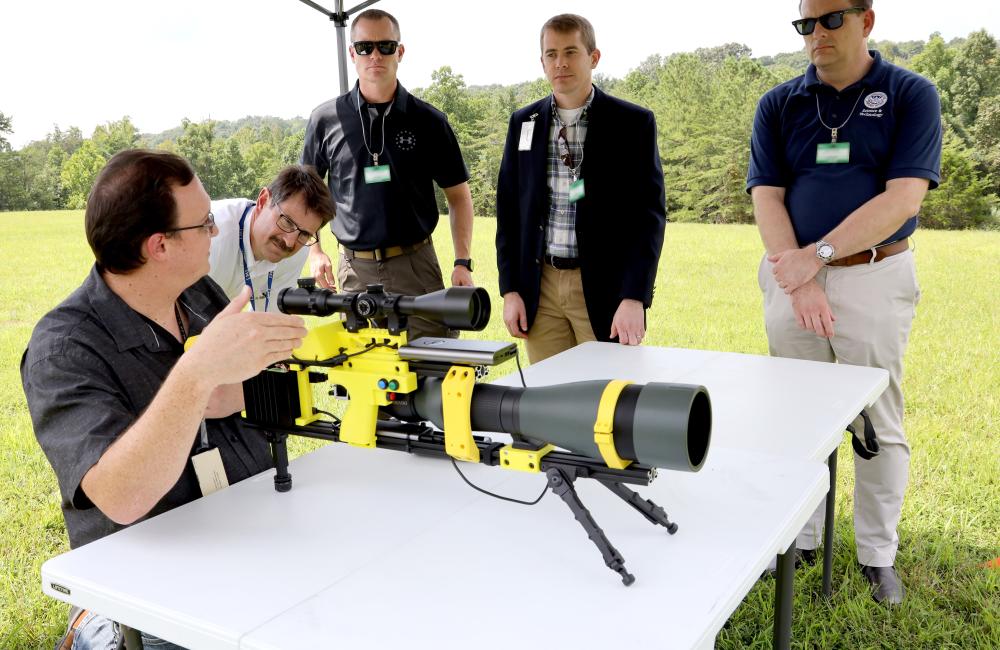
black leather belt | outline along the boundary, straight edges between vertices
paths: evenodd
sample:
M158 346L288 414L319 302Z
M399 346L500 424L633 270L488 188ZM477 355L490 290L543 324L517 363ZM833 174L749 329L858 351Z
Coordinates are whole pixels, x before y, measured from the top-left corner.
M546 254L544 258L545 263L559 270L569 270L578 269L580 266L579 258L567 258L554 256Z

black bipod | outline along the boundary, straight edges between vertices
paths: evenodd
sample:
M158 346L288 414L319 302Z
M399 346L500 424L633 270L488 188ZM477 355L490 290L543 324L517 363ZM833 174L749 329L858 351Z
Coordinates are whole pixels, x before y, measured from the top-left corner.
M275 490L279 492L287 492L291 490L292 486L292 479L291 475L288 471L288 455L286 441L289 434L266 431L265 434L266 440L270 443L272 455L276 470L274 481Z
M557 467L551 467L546 472L550 489L566 503L591 540L601 553L606 566L620 575L625 586L635 583L635 576L627 571L624 565L624 558L609 540L579 497L574 487L575 476ZM644 499L634 491L615 481L596 479L603 485L645 517L651 523L664 526L671 535L677 531L677 525L670 522L664 509L651 501Z

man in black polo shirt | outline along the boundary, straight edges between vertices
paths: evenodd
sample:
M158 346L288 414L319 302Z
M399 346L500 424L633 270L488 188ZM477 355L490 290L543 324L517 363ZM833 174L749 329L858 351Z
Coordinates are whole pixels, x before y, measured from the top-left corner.
M473 211L467 171L456 138L443 113L409 94L397 80L395 71L404 54L397 19L383 11L372 9L360 13L352 22L350 55L356 66L359 82L349 93L320 105L312 112L306 131L302 162L314 166L327 181L336 205L336 215L330 226L341 246L338 275L342 291L359 291L373 283L381 283L389 293L420 295L444 288L443 279L431 238L439 218L433 184L441 186L449 204L455 260L451 281L454 286L472 286L471 246ZM318 244L310 250L310 268L321 287L334 288L330 259ZM418 318L409 319L409 339L421 336L458 336L446 328Z
M932 84L920 76L883 61L877 52L867 50L867 39L875 23L871 0L802 0L796 25L812 62L805 74L770 90L759 102L753 132L747 187L752 195L756 219L767 253L757 276L763 293L767 335L772 355L884 368L890 372L890 387L868 410L882 451L870 460L855 456L855 532L858 560L878 602L900 603L905 592L894 567L898 541L897 527L908 478L909 448L903 430L902 362L919 294L913 256L907 241L916 228L917 214L926 191L940 182L941 129L939 98ZM796 541L807 557L820 541L824 509L821 505Z
M300 317L274 313L241 313L251 294L246 288L232 303L208 276L210 240L217 233L207 194L187 162L168 152L128 150L113 157L99 175L88 198L85 220L86 234L97 261L82 286L38 322L21 361L22 382L37 439L57 475L71 548L81 546L140 520L165 512L211 491L206 482L234 483L272 467L268 446L260 434L244 428L236 415L243 407L241 382L274 362L287 358L307 332ZM118 626L92 612L77 619L74 648L114 647ZM186 353L184 340L197 334L200 340Z

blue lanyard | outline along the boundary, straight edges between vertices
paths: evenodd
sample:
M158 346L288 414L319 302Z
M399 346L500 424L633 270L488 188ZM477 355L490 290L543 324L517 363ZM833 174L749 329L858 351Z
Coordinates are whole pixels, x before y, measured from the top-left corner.
M247 258L244 245L244 223L247 215L254 204L250 203L245 209L239 222L239 245L244 275L244 281L246 286L250 287L251 291L250 301L252 310L256 312L256 301L252 282L247 262ZM273 270L268 273L267 282L267 289L265 296L264 311L267 312L273 277Z

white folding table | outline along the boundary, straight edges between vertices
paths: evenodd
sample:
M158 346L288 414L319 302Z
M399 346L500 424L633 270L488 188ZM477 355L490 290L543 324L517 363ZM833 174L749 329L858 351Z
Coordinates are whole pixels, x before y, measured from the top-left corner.
M628 588L608 569L565 505L551 493L533 508L504 502L468 489L446 461L379 449L365 450L334 443L292 461L293 489L285 494L274 491L271 471L47 561L42 568L43 589L48 595L84 607L189 648L412 647L590 647L627 638L666 648L707 647L775 554L788 547L827 489L828 474L821 463L783 459L747 450L712 449L701 473L663 472L639 493L663 506L680 529L673 535L651 524L594 481L577 480L578 493L638 579ZM537 496L545 482L543 474L525 474L463 463L463 471L481 487L523 499Z
M500 501L468 489L445 460L332 444L292 461L293 490L276 493L271 471L45 562L42 569L43 590L50 596L94 610L130 626L192 648L384 647L405 642L409 646L592 645L648 634L649 643L666 647L707 647L775 554L779 554L774 646L788 648L791 625L791 593L795 536L833 484L821 460L834 455L845 425L886 387L887 374L879 370L726 353L591 343L527 368L528 386L596 378L697 383L709 388L713 407L713 441L701 473L662 471L652 486L635 488L644 497L656 501L680 527L675 536L655 527L594 481L577 480L576 490L638 581L628 588L602 564L601 557L563 503L552 494L532 508ZM462 470L480 487L524 499L538 495L545 477L462 463ZM503 383L519 383L514 374Z

